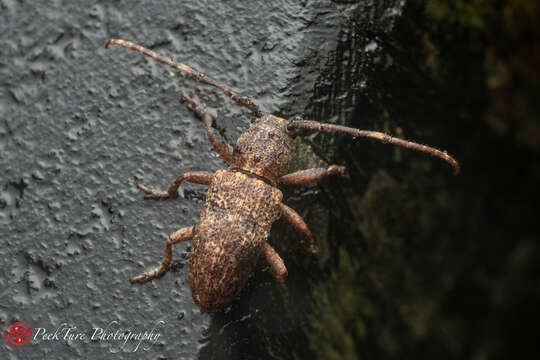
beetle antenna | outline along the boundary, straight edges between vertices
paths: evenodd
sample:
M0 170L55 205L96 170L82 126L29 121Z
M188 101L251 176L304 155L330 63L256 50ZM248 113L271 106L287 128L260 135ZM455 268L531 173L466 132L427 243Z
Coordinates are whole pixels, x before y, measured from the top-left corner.
M229 87L214 80L185 64L174 62L172 59L162 56L155 52L132 42L120 39L110 39L104 44L105 48L112 44L124 47L141 53L157 61L165 64L179 71L192 77L197 81L201 83L213 86L224 92L231 100L235 101L238 105L246 107L254 113L256 117L260 117L264 114L260 110L249 97L244 97L233 91Z
M437 157L447 162L453 167L454 175L458 174L460 170L460 166L456 159L451 156L446 152L429 146L393 137L385 133L374 131L362 130L338 125L322 123L308 120L300 120L288 124L287 129L291 131L294 130L304 130L314 132L326 132L330 133L335 132L347 134L357 138L361 137L374 139L383 143L387 143L426 153L432 156Z

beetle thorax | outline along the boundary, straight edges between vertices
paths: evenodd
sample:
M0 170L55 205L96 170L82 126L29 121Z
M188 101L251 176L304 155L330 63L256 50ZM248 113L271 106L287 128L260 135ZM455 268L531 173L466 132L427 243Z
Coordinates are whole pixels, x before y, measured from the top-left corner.
M271 115L265 115L264 119L251 125L249 129L240 136L233 151L233 158L229 168L241 170L263 178L275 185L280 177L286 174L288 170L288 164L293 140L287 133L287 120Z

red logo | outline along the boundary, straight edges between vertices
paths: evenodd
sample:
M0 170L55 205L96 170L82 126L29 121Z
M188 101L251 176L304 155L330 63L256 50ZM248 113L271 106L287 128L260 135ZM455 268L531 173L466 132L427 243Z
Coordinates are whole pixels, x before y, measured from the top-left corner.
M4 332L4 340L11 345L15 347L22 347L26 345L30 341L31 335L31 328L27 326L24 322L17 321L8 325Z

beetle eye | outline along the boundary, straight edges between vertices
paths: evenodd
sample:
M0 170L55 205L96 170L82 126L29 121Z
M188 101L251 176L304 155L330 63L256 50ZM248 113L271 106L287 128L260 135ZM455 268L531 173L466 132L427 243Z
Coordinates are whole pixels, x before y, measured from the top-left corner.
M291 122L296 122L302 120L302 117L298 115L295 115L291 120Z
M250 121L251 123L252 124L262 122L260 121L264 120L265 116L263 115L264 116L255 117L251 117Z

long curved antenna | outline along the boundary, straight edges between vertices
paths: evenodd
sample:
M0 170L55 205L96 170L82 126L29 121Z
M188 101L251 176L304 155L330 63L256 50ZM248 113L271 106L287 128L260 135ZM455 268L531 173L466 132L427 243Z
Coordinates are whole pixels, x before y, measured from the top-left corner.
M192 77L199 82L218 88L226 94L229 98L237 103L237 104L245 107L252 111L257 117L261 117L263 114L260 110L249 97L243 97L233 91L228 87L213 80L189 66L182 63L178 63L169 58L162 56L155 52L132 42L120 39L110 39L104 44L105 48L112 44L124 47L139 52L171 67Z
M426 153L432 156L437 157L447 162L453 167L454 175L458 174L460 170L460 166L456 159L455 159L446 152L429 146L397 138L381 132L364 130L337 125L321 123L308 120L299 120L288 124L287 129L290 130L303 130L315 132L333 132L344 133L352 136L355 138L361 137L374 139L383 143L387 143Z

